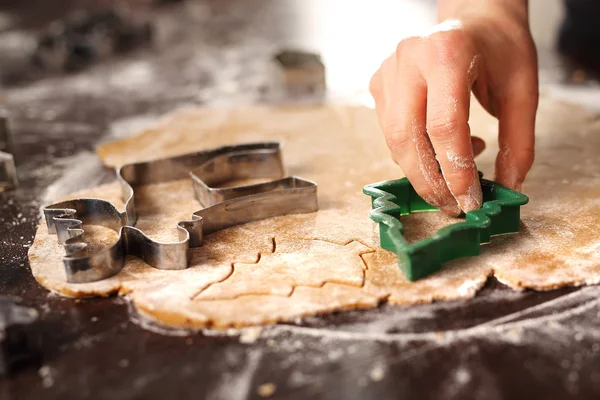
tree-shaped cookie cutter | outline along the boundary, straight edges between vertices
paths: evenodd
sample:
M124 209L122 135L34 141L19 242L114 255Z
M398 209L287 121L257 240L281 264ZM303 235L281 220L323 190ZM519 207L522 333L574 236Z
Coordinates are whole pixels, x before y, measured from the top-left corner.
M399 267L410 281L417 280L440 270L443 264L454 259L479 255L481 244L490 242L492 236L510 233L520 232L520 207L528 203L528 197L492 181L481 179L483 198L483 204L480 209L466 213L465 221L442 228L431 236L417 242L409 243L403 236L404 227L400 221L401 216L417 212L437 211L418 195L408 180L403 179L374 183L364 187L363 192L372 198L371 219L379 224L380 240L381 247L394 252L397 256Z

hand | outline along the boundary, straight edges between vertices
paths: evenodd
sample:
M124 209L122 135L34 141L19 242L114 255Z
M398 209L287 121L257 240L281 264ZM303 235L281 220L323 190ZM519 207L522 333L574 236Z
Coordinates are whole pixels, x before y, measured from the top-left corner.
M371 80L370 89L376 104L376 111L393 159L401 167L419 195L432 205L453 216L479 208L483 200L474 158L485 146L480 139L471 138L468 122L471 89L486 110L499 119L499 153L497 157L495 179L506 186L519 190L533 162L534 154L534 129L538 98L537 60L535 48L528 28L526 0L440 0L439 12L442 19L451 16L426 35L404 39L399 43L395 52L384 61Z

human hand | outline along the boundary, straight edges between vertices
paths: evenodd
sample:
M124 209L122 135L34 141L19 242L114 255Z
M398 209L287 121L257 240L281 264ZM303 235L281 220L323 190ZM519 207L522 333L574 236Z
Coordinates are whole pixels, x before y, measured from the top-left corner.
M377 114L393 159L402 169L419 195L432 205L453 216L480 208L483 200L474 157L486 147L482 140L471 136L468 123L471 89L486 111L499 119L499 151L496 161L495 180L511 188L519 190L533 162L534 154L534 129L538 98L537 57L527 20L527 2L523 0L440 0L438 11L443 22L426 35L408 38L401 41L392 55L385 60L370 81L370 90L375 101Z

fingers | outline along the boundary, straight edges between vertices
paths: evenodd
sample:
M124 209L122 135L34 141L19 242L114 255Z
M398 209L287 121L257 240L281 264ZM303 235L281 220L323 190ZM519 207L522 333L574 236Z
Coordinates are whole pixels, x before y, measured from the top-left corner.
M499 104L499 151L496 161L496 181L510 188L520 191L524 180L534 161L535 143L535 116L537 111L538 99L537 70L528 74L523 75L521 79L511 79L509 87Z
M460 215L460 209L447 187L439 170L434 151L426 133L426 126L427 90L425 81L416 67L408 60L403 60L399 57L395 63L397 70L393 73L385 71L395 64L387 61L381 67L381 76L391 78L390 80L380 79L379 83L380 87L373 91L380 118L380 122L394 161L400 166L418 194L430 204L451 215Z
M425 74L428 86L427 101L427 131L443 173L447 186L464 212L472 211L480 208L482 203L482 195L478 172L476 167L468 122L469 117L471 84L477 67L476 63L478 58L462 30L444 34L443 39L437 40L433 36L429 51L429 58L441 61L427 68ZM455 52L455 48L462 48L461 52Z
M466 212L480 208L482 201L481 187L474 159L485 147L485 142L471 137L469 125L470 93L475 83L474 93L486 109L500 120L499 140L500 150L496 162L496 180L509 187L519 189L533 162L535 140L534 129L538 98L535 48L527 24L502 17L497 18L487 15L480 18L466 18L455 24L440 24L437 29L425 36L403 40L398 46L394 55L386 60L372 79L370 88L376 103L376 110L394 159L401 167L421 197L451 215L457 215L461 209Z
M483 151L485 144L481 139L471 138L468 122L471 86L478 76L478 56L468 39L460 32L443 32L440 41L420 38L410 38L400 43L395 54L385 60L370 82L370 89L376 104L377 114L393 159L402 169L419 195L432 205L451 215L459 215L462 211L467 212L480 208L482 201L481 187L474 157ZM434 62L422 63L420 57Z

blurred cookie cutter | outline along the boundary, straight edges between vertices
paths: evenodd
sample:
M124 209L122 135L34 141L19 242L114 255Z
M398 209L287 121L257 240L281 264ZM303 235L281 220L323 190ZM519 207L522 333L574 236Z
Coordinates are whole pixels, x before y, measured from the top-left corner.
M6 109L0 107L0 192L7 190L15 189L18 185L17 173L13 155L10 152L10 120L9 115Z
M282 215L308 213L318 211L317 186L314 182L293 176L285 178L280 144L276 142L257 143L228 146L187 154L181 156L125 165L117 170L117 176L125 203L124 212L119 211L111 202L98 199L76 199L50 205L43 209L49 234L57 234L59 243L65 246L66 255L63 260L68 282L73 283L93 282L111 277L123 270L126 255L136 255L154 268L168 270L180 270L188 267L187 249L201 246L205 235L236 225ZM191 177L196 198L204 208L194 213L190 221L182 221L177 224L178 242L162 242L151 239L135 226L137 219L135 203L135 188L144 185L181 179ZM119 233L117 242L102 251L91 253L85 241L83 224L92 224L107 227ZM219 188L214 187L231 180L252 178L275 179L267 182L241 186Z
M0 296L0 382L5 377L9 377L18 369L22 366L27 366L31 364L37 364L40 360L40 354L38 346L38 341L33 335L29 327L35 323L40 314L34 309L18 304L21 299L7 296Z
M407 178L376 183L365 186L363 192L372 198L372 208L369 217L379 225L380 243L381 247L396 253L399 267L410 281L414 281L439 271L444 263L459 258L479 255L481 244L489 243L492 236L520 232L520 207L528 203L528 197L495 182L483 179L480 172L480 178L483 196L483 204L480 209L466 213L465 221L444 227L428 238L410 243L403 237L404 227L400 220L401 216L413 213L438 210L419 197Z

